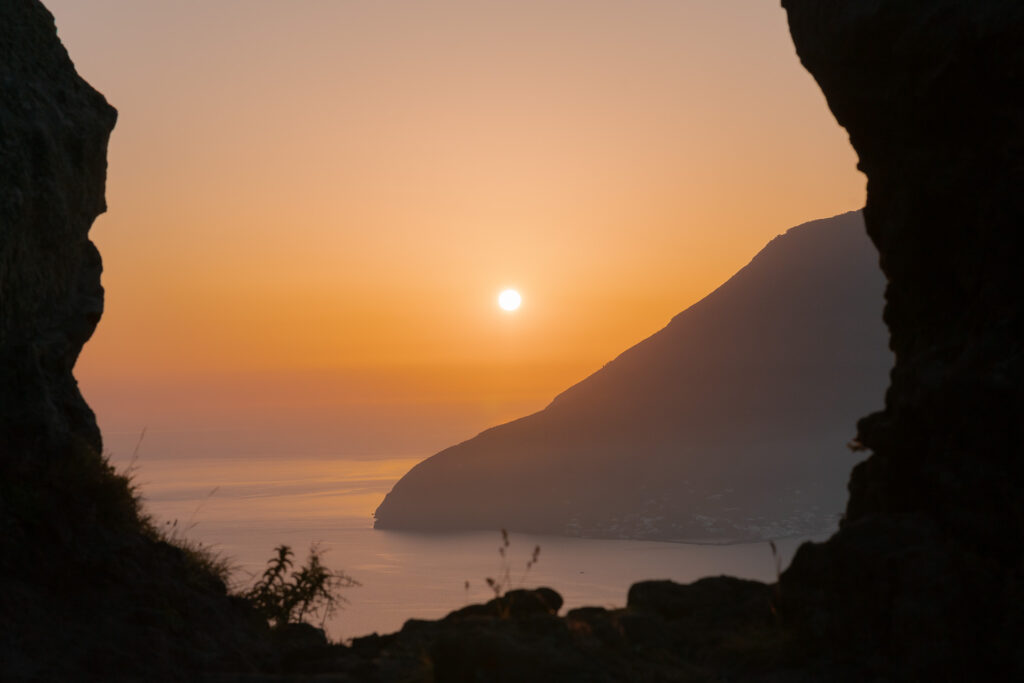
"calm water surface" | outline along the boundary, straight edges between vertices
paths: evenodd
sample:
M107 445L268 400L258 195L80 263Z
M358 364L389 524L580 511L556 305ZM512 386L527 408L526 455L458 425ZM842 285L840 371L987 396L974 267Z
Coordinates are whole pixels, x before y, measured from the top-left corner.
M140 459L130 466L146 502L146 509L161 524L171 524L180 533L209 545L233 560L236 585L245 586L261 573L275 546L285 542L303 556L311 543L319 543L328 566L346 571L363 585L345 592L350 604L325 625L331 637L342 640L372 632L386 633L398 630L407 618L438 618L470 602L480 602L492 597L484 579L499 576L504 567L499 556L500 534L496 531L435 534L373 531L371 514L397 479L420 459L360 460L300 459ZM767 543L716 546L621 540L597 540L513 534L508 554L513 587L552 586L564 596L567 608L587 605L624 606L629 585L639 580L661 578L687 582L704 576L722 574L773 581L776 567ZM776 543L786 563L802 539L787 539ZM541 546L540 561L527 572L525 565L535 544ZM130 464L113 459L123 470Z

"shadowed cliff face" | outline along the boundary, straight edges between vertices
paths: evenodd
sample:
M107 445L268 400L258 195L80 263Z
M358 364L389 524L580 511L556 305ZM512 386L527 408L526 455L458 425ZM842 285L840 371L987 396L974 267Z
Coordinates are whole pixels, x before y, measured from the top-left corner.
M116 117L115 109L78 76L58 38L52 16L36 0L0 0L0 587L0 681L195 680L186 670L233 668L243 670L272 659L266 644L266 627L248 605L227 595L226 586L203 554L167 543L141 512L129 481L114 472L101 456L101 438L93 415L81 396L71 372L79 353L95 328L103 309L100 256L87 237L91 223L105 208L106 145Z
M846 520L839 534L823 546L805 546L784 578L783 589L806 609L818 631L836 640L858 640L878 658L893 657L902 675L945 675L968 662L1022 668L1017 643L1022 631L1021 568L1024 533L1024 452L1024 257L1019 238L1024 212L1024 4L1012 1L784 0L798 54L822 88L838 121L847 129L869 182L865 221L888 280L885 315L897 359L884 410L860 421L858 440L874 453L853 472Z
M987 545L1014 538L1007 560L1018 557L1024 522L1015 490L1020 481L1022 342L1022 254L1014 246L1024 222L1024 5L1018 2L789 2L791 26L801 59L819 81L839 122L848 130L870 184L864 219L889 281L885 316L897 362L885 410L859 423L860 441L876 453L855 477L848 517L851 521L872 513L922 510L965 539L982 536ZM975 519L960 518L956 508L984 505L1013 525L992 536L990 513Z
M65 50L54 37L53 19L40 3L21 0L0 0L0 149L0 454L56 452L79 440L99 452L102 442L93 414L80 395L71 371L82 348L93 332L103 310L100 257L87 235L94 218L105 210L106 147L117 112L77 74Z

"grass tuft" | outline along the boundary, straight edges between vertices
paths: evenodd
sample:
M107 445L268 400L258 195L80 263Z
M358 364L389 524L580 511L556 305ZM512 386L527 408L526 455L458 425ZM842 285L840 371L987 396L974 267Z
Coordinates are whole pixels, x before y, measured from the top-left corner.
M512 588L512 571L508 556L508 550L510 546L509 532L504 528L500 530L502 542L498 549L500 560L500 567L497 579L490 577L485 578L485 582L494 593L496 598L500 598ZM518 583L522 586L530 570L539 560L540 546L536 544L533 550ZM468 590L470 582L466 581L466 589Z

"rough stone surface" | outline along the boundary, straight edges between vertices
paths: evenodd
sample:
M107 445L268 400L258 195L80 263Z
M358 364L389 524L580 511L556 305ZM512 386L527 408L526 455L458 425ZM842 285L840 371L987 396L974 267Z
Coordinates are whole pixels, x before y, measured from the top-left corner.
M52 18L40 3L21 0L0 1L0 458L17 452L54 453L79 440L99 452L102 444L94 416L80 395L71 371L83 345L90 337L103 311L100 256L87 235L94 218L105 210L106 147L117 113L103 97L78 76L63 46L55 38Z
M167 543L140 511L131 484L103 461L99 429L72 376L74 362L99 320L103 306L100 257L87 235L95 217L105 210L106 146L117 112L77 74L57 36L52 16L37 0L0 0L0 681L130 681L193 680L196 668L245 670L274 664L276 656L267 646L266 627L245 603L228 595L224 584L202 554Z
M798 54L822 88L838 121L847 129L869 183L865 220L888 280L885 315L896 360L884 410L860 421L858 441L873 454L853 472L846 518L840 532L824 546L804 546L783 578L782 590L829 647L904 678L978 678L985 671L1015 671L1021 679L1022 591L1021 575L1024 528L1024 302L1024 257L1020 237L1024 212L1024 4L1010 0L874 0L784 0Z

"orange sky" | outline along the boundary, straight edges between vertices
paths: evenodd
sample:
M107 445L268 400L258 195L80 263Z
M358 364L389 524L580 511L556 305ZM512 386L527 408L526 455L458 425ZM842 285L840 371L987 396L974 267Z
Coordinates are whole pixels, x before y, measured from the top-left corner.
M775 235L793 225L862 206L865 186L853 152L809 75L799 65L778 3L752 0L186 0L45 0L79 71L121 111L109 152L108 211L91 233L104 256L107 311L76 372L115 452L145 425L171 449L177 434L219 433L214 449L423 456L494 423L537 409L721 283ZM496 294L509 285L523 293L523 307L511 315L496 308Z

